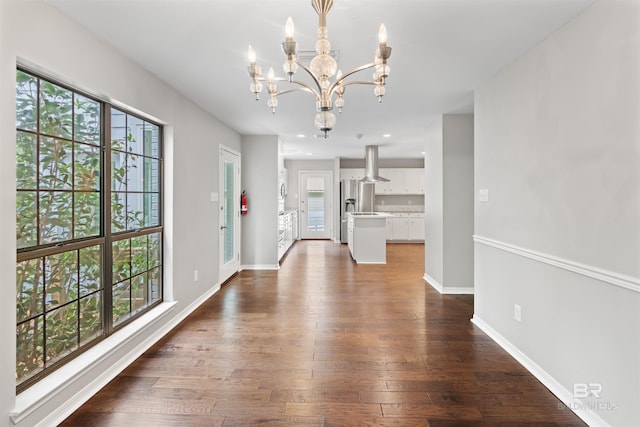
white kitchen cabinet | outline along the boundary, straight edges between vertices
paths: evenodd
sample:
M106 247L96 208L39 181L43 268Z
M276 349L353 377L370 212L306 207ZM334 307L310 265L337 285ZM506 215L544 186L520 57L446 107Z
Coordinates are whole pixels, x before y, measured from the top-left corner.
M388 182L376 183L375 191L377 195L419 195L424 194L424 168L382 168L378 170L380 175L391 180Z
M391 181L387 182L379 182L375 183L375 194L378 195L382 195L391 194L389 193L390 191ZM379 172L382 177L388 178L381 169Z
M411 214L409 218L409 240L413 240L424 241L425 239L425 227L424 214Z
M402 189L404 181L404 174L403 169L385 168L381 168L379 171L379 175L390 180L391 181L376 183L375 186L375 190L376 194L380 195L395 194L401 194Z
M343 180L357 179L358 180L364 178L365 172L364 168L343 168L341 169L340 170L340 179Z
M424 169L418 168L413 168L409 169L406 169L404 175L404 188L405 194L424 194L424 182L425 178Z
M385 229L386 236L386 240L393 240L393 218L389 217L390 218L386 218L386 231Z
M392 219L392 240L409 240L409 214L396 214Z
M292 240L294 241L299 239L299 230L298 213L297 211L293 211L291 215L292 215L292 227L293 231L292 236Z
M297 211L289 211L282 215L279 215L279 231L278 252L279 258L280 260L298 238L298 218Z
M387 219L386 237L388 241L424 241L425 236L424 215L423 213L394 213L392 217Z
M406 169L389 169L388 174L391 181L389 187L389 194L406 194L405 184L406 178Z
M347 241L349 250L352 255L353 253L354 244L353 246L354 233L354 218L350 215L349 214L347 225Z

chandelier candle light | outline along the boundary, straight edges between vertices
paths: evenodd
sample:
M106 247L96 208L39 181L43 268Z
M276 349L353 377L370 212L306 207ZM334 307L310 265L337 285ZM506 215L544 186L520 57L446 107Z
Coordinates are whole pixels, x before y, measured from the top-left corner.
M277 96L296 91L304 91L315 95L317 113L315 119L315 124L318 129L323 132L325 139L336 123L336 117L331 111L334 106L341 112L344 105L344 95L346 86L357 84L375 85L374 93L380 103L385 93L385 83L390 71L387 61L391 54L391 47L387 46L387 34L384 24L381 24L378 33L379 45L376 50L374 62L362 65L344 74L337 67L337 61L330 55L331 45L327 37L326 17L333 4L333 0L312 0L312 5L319 17L318 39L315 46L317 54L311 61L308 67L297 60L297 44L294 38L294 25L290 16L285 27L285 40L282 44L282 50L286 57L283 68L288 77L276 77L273 68L269 69L267 76L263 78L261 68L256 62L256 52L250 45L248 52L249 61L248 72L252 80L250 88L258 100L264 86L262 82L266 82L266 88L269 96L267 103L274 114L278 103ZM359 72L371 68L375 69L372 81L345 81L347 77ZM292 79L300 67L307 72L315 84L314 86ZM292 88L278 91L277 82L286 82L296 85ZM335 76L335 81L329 80Z

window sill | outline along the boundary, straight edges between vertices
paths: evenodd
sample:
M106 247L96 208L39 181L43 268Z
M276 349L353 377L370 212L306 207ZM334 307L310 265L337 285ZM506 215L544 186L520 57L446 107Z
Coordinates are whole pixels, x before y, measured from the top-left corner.
M81 379L90 369L95 368L119 350L123 349L151 326L158 322L175 308L176 302L164 302L154 309L135 320L121 330L96 345L20 394L16 396L15 406L10 415L12 423L17 424L57 397ZM78 384L79 390L66 398L64 402L77 402L81 405L87 398L89 388L95 392L100 389L167 332L160 326L151 336L141 342L135 341L135 347L126 351L126 356L102 372L86 385Z

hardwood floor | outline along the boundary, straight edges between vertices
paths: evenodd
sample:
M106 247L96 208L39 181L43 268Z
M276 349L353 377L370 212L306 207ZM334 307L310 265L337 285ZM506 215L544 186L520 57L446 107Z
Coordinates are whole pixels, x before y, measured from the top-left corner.
M415 244L392 244L387 247L388 265L355 265L351 260L346 246L325 241L300 241L290 250L279 271L242 271L187 319L66 420L62 426L388 426L579 426L585 425L526 370L469 321L473 312L473 296L442 296L424 282L424 245Z

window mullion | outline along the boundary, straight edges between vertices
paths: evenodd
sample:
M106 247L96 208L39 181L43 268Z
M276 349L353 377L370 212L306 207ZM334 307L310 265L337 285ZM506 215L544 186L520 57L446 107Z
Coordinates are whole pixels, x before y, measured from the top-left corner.
M41 81L38 77L37 81L36 96L36 129L37 133L36 142L36 192L35 196L36 206L36 241L37 245L42 245L41 232L42 228L41 223L40 194L41 172L41 126L40 122L41 110Z
M101 140L104 176L102 186L103 210L101 224L102 230L105 240L103 255L104 268L103 269L103 320L105 334L108 336L113 332L113 306L112 289L113 283L112 252L112 232L111 228L112 196L112 185L111 132L111 110L107 104L103 104L102 123L102 129L101 136L103 140Z

